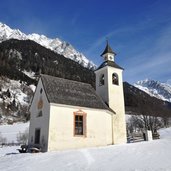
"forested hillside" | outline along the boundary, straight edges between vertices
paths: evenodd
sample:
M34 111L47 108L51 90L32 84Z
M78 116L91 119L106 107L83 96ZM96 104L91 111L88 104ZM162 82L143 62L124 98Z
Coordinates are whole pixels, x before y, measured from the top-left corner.
M0 122L16 122L19 120L29 120L28 106L33 96L38 77L41 73L55 76L77 81L85 82L91 84L95 89L95 76L94 71L86 68L76 62L56 53L30 40L19 40L11 39L0 43L0 110ZM170 103L163 101L151 96L129 84L124 82L124 93L125 99L126 113L141 114L145 114L159 116L171 116L170 107Z

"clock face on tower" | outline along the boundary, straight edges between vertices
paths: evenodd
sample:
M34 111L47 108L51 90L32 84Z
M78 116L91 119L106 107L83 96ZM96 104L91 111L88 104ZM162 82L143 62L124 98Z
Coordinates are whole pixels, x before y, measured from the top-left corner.
M111 55L109 58L112 62L113 59Z

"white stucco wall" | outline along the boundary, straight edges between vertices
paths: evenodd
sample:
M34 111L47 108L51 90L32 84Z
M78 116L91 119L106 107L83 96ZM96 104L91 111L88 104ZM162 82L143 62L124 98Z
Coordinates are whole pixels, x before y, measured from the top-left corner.
M100 69L95 72L96 74L96 92L101 96L104 101L108 103L110 108L117 113L115 114L113 118L113 130L114 144L117 144L126 143L126 130L125 111L124 98L123 89L122 70L120 69L108 66L105 67ZM116 85L112 84L112 74L115 73L118 75L119 83L119 85ZM99 86L99 81L100 75L103 73L105 77L105 84L101 86Z
M85 147L98 146L102 146L112 144L112 124L111 120L113 115L109 112L104 111L106 110L98 110L87 108L75 107L63 105L51 104L50 111L51 111L50 118L49 136L48 151L61 150L65 149L78 148ZM86 137L82 136L74 136L74 115L73 113L78 111L80 109L87 114L86 119Z
M43 146L43 151L47 151L48 146L48 142L49 126L49 119L50 105L48 101L43 87L42 82L43 81L39 80L36 90L36 91L33 98L32 103L30 107L30 112L31 116L30 121L29 134L29 138L28 143L31 144L29 145L34 144L35 138L35 129L40 129L40 145ZM38 109L38 104L40 100L41 98L43 102L42 108ZM42 116L38 117L38 114L41 109L42 111ZM41 95L40 91L42 87L42 93Z
M108 81L108 71L106 67L103 68L102 68L99 70L95 71L96 77L96 91L99 96L100 94L100 96L103 100L103 101L108 103L109 99L108 92L109 92ZM103 73L104 75L104 85L100 85L100 78Z
M110 108L112 108L116 113L116 115L114 117L114 144L117 144L126 143L127 139L126 138L126 128L125 111L124 97L123 90L123 85L122 74L122 70L120 69L109 67L108 68L108 73L109 77L108 80L110 85L111 83L111 86L109 86L109 104ZM113 73L117 73L118 74L119 84L117 85L112 84L112 75Z

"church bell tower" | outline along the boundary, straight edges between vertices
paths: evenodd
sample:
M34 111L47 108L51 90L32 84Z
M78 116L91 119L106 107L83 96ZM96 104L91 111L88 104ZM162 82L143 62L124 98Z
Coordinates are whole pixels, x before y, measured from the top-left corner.
M123 85L123 81L122 76L123 68L116 64L115 62L115 58L116 54L112 49L107 41L106 47L101 55L102 56L104 61L98 68L95 72L96 78L96 91L97 93L109 107L110 108L116 113L114 114L113 115L112 120L113 126L112 124L113 130L113 144L117 144L126 143L126 130L125 111L124 100Z

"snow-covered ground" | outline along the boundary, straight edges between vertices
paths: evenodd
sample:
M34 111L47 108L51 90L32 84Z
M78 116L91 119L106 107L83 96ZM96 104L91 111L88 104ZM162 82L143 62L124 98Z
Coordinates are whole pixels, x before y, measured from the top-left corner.
M29 122L25 123L18 123L11 125L2 125L0 126L0 130L1 136L7 139L7 143L12 143L12 142L16 143L17 141L17 134L22 133L24 133L27 129L28 131L29 126ZM1 151L1 147L0 149Z
M171 128L167 129L163 129L160 131L161 139L148 142L133 143L129 144L108 146L106 147L89 148L73 150L62 151L42 153L30 154L29 153L23 154L19 154L16 149L17 147L8 147L0 148L0 171L39 171L37 170L46 171L83 171L81 170L88 171L171 171Z

